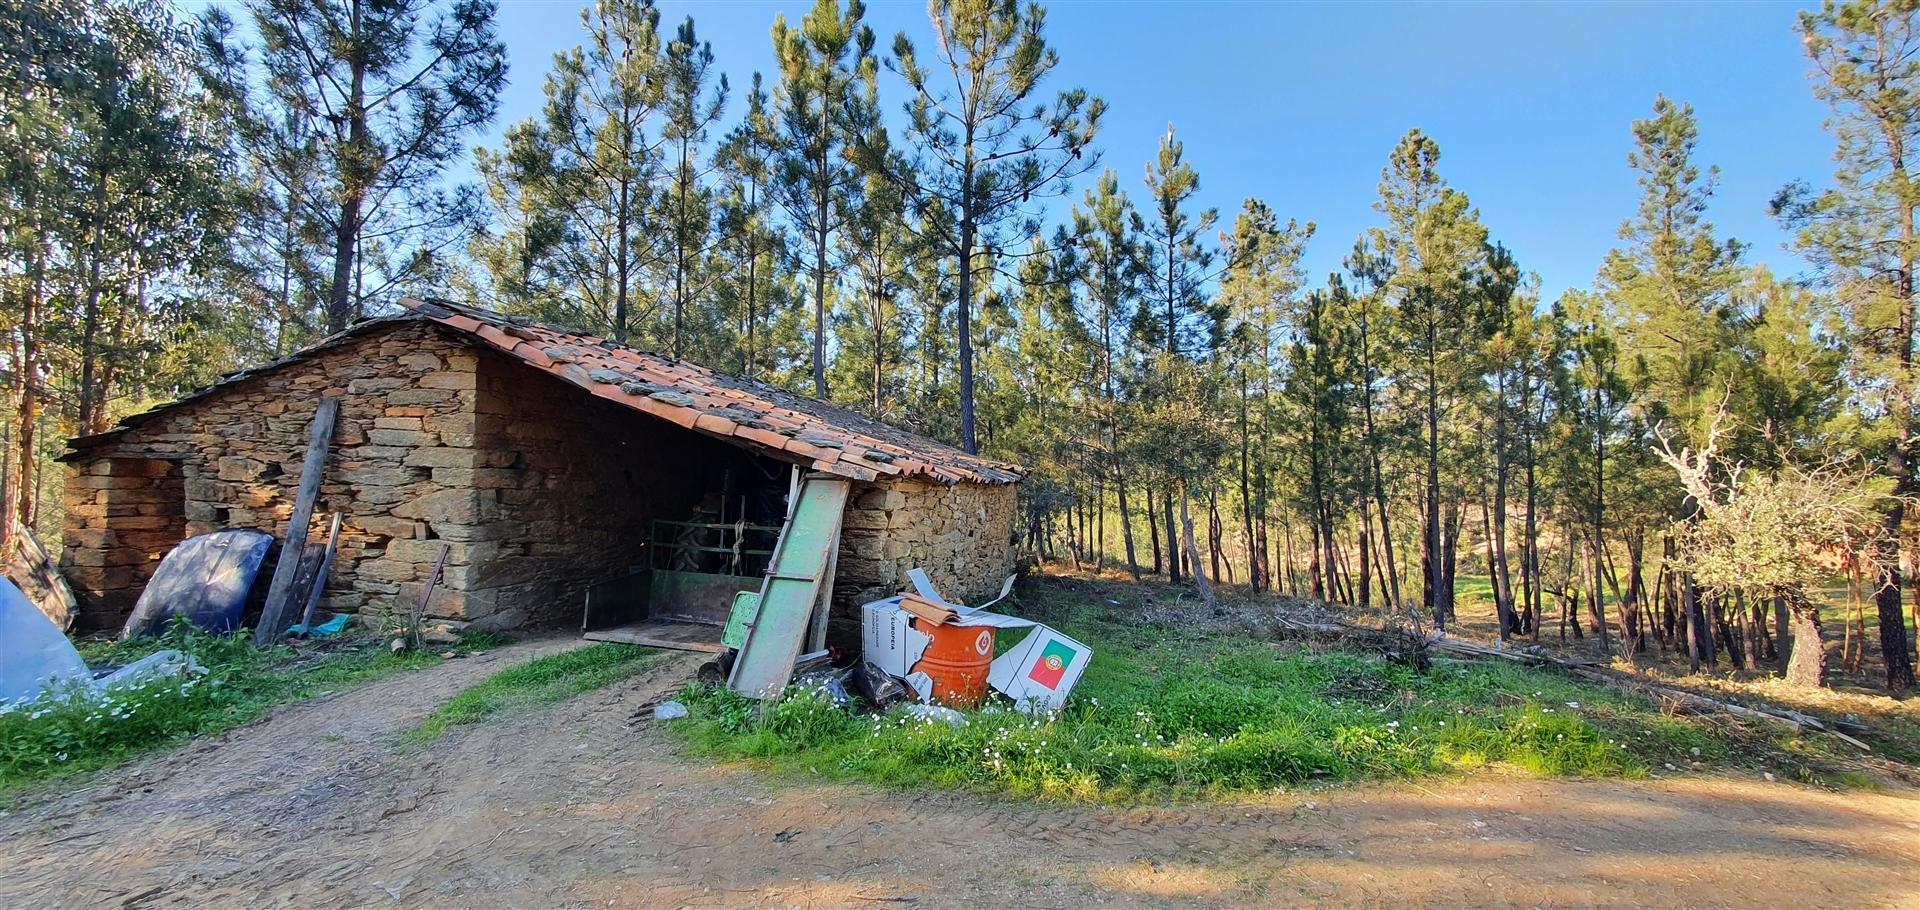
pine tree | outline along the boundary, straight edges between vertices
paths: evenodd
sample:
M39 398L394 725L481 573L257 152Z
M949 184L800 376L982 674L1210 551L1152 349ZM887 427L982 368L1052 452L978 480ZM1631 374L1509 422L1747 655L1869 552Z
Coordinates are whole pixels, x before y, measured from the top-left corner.
M857 189L862 176L847 153L855 137L855 124L868 122L872 117L856 108L872 95L860 87L874 78L870 59L874 36L862 22L864 7L860 0L849 0L843 12L838 0L818 0L796 29L788 25L783 15L776 19L772 39L781 77L775 92L775 125L779 155L775 171L774 194L810 253L813 310L812 355L813 395L827 398L827 316L833 242L850 215L847 196Z
M892 63L909 87L907 138L925 160L910 180L909 199L922 214L936 207L948 217L922 223L940 230L929 239L956 261L960 442L967 452L979 451L975 422L972 320L982 263L996 258L1009 237L1034 235L1029 206L1037 198L1062 194L1070 178L1095 166L1098 156L1087 153L1105 105L1078 88L1060 92L1050 105L1034 103L1041 84L1059 62L1043 35L1045 12L1037 3L1022 7L1017 0L929 0L929 15L936 34L933 59L923 60L904 31L895 37Z
M1560 390L1562 404L1559 411L1567 421L1569 430L1562 452L1572 468L1565 473L1569 486L1570 526L1584 525L1588 558L1586 600L1603 652L1609 647L1604 607L1603 581L1606 564L1606 524L1610 453L1618 449L1630 392L1620 372L1619 348L1607 325L1611 322L1603 301L1584 293L1570 292L1554 305L1553 317L1563 330L1568 363Z
M769 187L772 177L775 135L761 74L755 72L746 99L746 112L714 155L721 178L718 227L723 263L718 293L733 320L734 370L752 379L761 366L765 315L773 304L777 270L785 252L785 239L770 216Z
M1477 377L1486 322L1475 284L1486 251L1486 231L1465 195L1449 187L1435 169L1440 153L1436 142L1415 129L1401 139L1383 172L1377 208L1387 219L1383 250L1393 267L1389 288L1394 300L1402 375L1416 392L1424 449L1422 548L1426 605L1441 630L1453 613L1453 573L1456 554L1458 491L1441 487L1442 461L1460 457L1461 445L1453 424L1454 410Z
M1718 178L1715 167L1703 171L1693 160L1698 134L1692 107L1657 97L1652 117L1633 123L1635 146L1627 161L1637 173L1642 195L1636 215L1622 224L1619 234L1626 245L1610 253L1598 276L1598 289L1613 312L1621 348L1634 353L1623 371L1640 400L1647 422L1671 426L1695 450L1704 446L1709 421L1722 412L1735 370L1741 337L1731 294L1740 277L1741 244L1719 240L1705 214ZM1684 576L1679 584L1692 669L1717 662L1718 645L1701 592ZM1699 505L1676 502L1675 520L1691 520Z
M557 56L545 84L546 99L540 115L509 128L502 151L477 154L477 163L508 229L494 249L477 250L504 302L531 306L534 314L626 341L654 325L645 279L666 255L650 217L656 206L656 184L662 179L665 135L657 123L664 105L664 77L657 11L650 0L600 0L580 14L587 42Z
M710 311L700 306L713 276L706 264L713 224L712 193L706 186L705 142L725 108L729 88L724 74L714 74L711 45L698 39L693 18L688 16L662 54L662 120L660 131L669 157L667 186L656 196L660 211L655 220L667 240L663 264L671 306L668 350L674 358L686 357L689 313L701 321L697 337L711 339L713 326L707 324ZM700 360L711 361L717 352L702 350Z
M1905 691L1914 686L1914 663L1902 614L1900 541L1907 499L1918 493L1915 444L1920 425L1920 377L1916 377L1916 258L1920 258L1920 232L1915 231L1920 188L1913 173L1920 147L1920 24L1914 4L1905 0L1827 0L1817 12L1802 12L1798 26L1814 69L1814 93L1832 109L1826 126L1836 137L1834 188L1817 194L1801 184L1787 188L1776 201L1775 210L1799 230L1796 243L1847 305L1855 369L1881 387L1883 417L1876 428L1881 468L1896 486L1884 509L1884 530L1873 558L1879 582L1874 595L1882 653L1890 690ZM1916 623L1920 623L1920 599L1915 600Z
M1127 334L1128 308L1139 294L1142 267L1138 236L1142 221L1119 183L1119 175L1110 169L1103 172L1071 213L1074 276L1081 286L1079 315L1074 329L1088 354L1088 384L1091 388L1092 418L1099 428L1095 469L1101 478L1110 478L1114 487L1126 564L1136 580L1140 573L1128 504L1123 412L1125 375L1131 371Z
M852 388L862 390L860 405L875 419L891 416L888 402L898 402L904 389L905 333L899 304L906 291L908 261L918 253L906 223L907 211L899 188L882 173L868 171L859 195L860 202L844 229L849 271L855 286L845 309L838 366L846 366ZM885 139L869 140L884 147Z
M227 241L246 202L230 156L232 99L199 59L192 32L164 6L127 3L0 3L0 215L0 331L6 339L6 395L12 420L0 492L0 554L9 554L15 520L33 528L46 485L42 467L65 435L106 431L116 410L212 377L216 365L168 358L168 341L174 334L231 337L232 327L205 304L230 257Z
M1242 509L1242 528L1249 556L1249 583L1257 592L1273 587L1267 551L1267 522L1272 492L1272 468L1267 454L1273 445L1273 420L1269 404L1280 369L1279 333L1304 279L1298 262L1315 229L1311 221L1303 226L1291 220L1282 226L1276 213L1259 199L1248 198L1230 233L1221 235L1222 251L1226 261L1220 280L1219 301L1231 324L1223 351L1236 397L1237 473Z
M1178 377L1189 370L1188 363L1211 352L1222 339L1224 316L1217 302L1207 298L1207 285L1212 279L1213 252L1203 241L1218 219L1216 210L1189 211L1189 204L1199 188L1198 175L1184 159L1184 149L1170 125L1160 144L1158 155L1148 166L1145 179L1151 203L1142 238L1145 295L1134 319L1134 335L1154 366L1158 384L1151 408L1169 413L1191 406L1192 402L1175 402ZM1162 503L1168 554L1180 553L1172 497L1163 490ZM1181 561L1175 554L1168 562L1168 578L1177 584L1181 577ZM1181 483L1177 473L1166 478L1172 483Z
M327 214L333 252L328 288L328 331L339 331L360 312L362 300L395 283L461 237L476 216L478 200L466 187L449 192L441 179L447 167L466 151L464 136L492 121L506 76L505 52L494 28L495 3L488 0L248 0L255 27L263 41L266 91L282 111L303 121L303 131L317 138L335 208ZM379 245L392 268L368 287L361 245Z

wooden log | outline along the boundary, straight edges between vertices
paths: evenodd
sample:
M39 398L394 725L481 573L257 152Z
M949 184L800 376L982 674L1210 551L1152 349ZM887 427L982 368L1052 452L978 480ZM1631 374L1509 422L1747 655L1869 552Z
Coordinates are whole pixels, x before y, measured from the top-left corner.
M253 636L255 645L268 645L274 642L290 623L293 607L293 595L301 554L305 547L314 505L323 476L340 404L339 398L322 397L317 405L293 510L260 620Z

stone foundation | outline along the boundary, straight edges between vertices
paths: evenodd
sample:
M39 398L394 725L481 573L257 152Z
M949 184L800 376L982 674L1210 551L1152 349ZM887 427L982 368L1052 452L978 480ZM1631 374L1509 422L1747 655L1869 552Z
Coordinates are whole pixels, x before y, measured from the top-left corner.
M76 621L84 628L113 628L124 622L162 557L185 537L185 478L180 461L155 458L103 458L86 464L68 466L66 487L67 553L62 572L76 592L86 592Z

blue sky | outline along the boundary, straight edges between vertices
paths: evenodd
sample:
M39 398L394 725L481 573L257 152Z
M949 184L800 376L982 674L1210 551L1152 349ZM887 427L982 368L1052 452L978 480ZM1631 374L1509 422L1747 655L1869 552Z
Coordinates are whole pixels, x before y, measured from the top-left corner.
M1082 86L1106 99L1110 109L1097 146L1138 198L1144 166L1171 121L1202 181L1201 198L1228 224L1245 196L1259 196L1284 215L1319 225L1306 262L1311 280L1321 283L1376 215L1371 208L1381 168L1397 137L1416 125L1440 142L1442 174L1474 200L1494 238L1512 247L1523 267L1540 273L1548 300L1566 288L1587 286L1638 192L1625 162L1633 119L1647 116L1658 93L1693 103L1700 120L1699 160L1722 168L1712 217L1723 231L1752 245L1752 257L1789 276L1803 268L1766 212L1768 198L1790 179L1824 180L1831 169L1831 139L1821 128L1825 110L1812 98L1794 22L1799 3L1529 3L1327 4L1054 2L1048 5L1048 36L1062 58L1052 87ZM570 0L501 0L500 31L509 48L512 81L493 131L476 141L492 145L505 125L537 113L551 55L579 43L578 5ZM735 85L735 105L754 69L773 74L768 32L777 12L797 21L809 2L689 3L661 0L663 29L691 14ZM884 51L901 29L923 46L930 36L923 2L870 2L868 16ZM883 83L884 103L897 108L905 93Z

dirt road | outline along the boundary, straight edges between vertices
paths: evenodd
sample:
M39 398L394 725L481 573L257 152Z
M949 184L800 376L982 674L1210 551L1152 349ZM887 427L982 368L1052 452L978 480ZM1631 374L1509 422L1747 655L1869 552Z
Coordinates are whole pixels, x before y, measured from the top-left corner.
M0 818L0 907L874 908L1375 906L1920 908L1920 793L1828 793L1796 785L1707 778L1647 783L1543 781L1486 774L1463 780L1294 792L1256 803L1112 810L767 780L750 771L683 760L665 730L627 725L634 711L690 674L694 660L676 657L635 680L514 720L456 731L427 751L397 751L394 738L444 700L507 665L572 642L522 644L288 708L220 739L90 778L82 788L32 798Z

